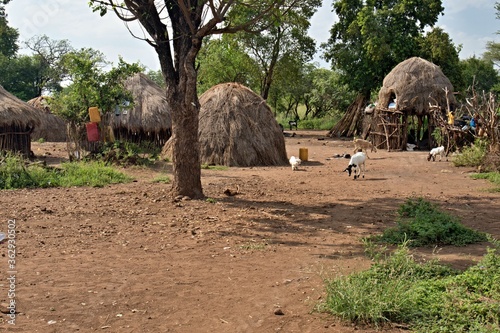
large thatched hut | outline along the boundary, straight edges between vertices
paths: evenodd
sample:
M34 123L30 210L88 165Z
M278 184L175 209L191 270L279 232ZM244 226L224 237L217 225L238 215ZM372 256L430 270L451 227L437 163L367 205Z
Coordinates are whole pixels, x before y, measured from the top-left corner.
M143 73L138 73L126 80L125 87L132 95L134 101L133 106L129 107L123 106L114 113L109 114L108 122L113 129L114 135L116 139L130 141L138 143L145 142L151 142L161 148L171 136L171 113L166 98L166 92Z
M31 136L32 140L44 139L45 141L56 142L66 142L66 121L62 118L56 115L51 113L50 108L48 104L48 97L43 96L39 96L26 102L30 105L44 112L41 120L41 124L35 128Z
M270 108L266 103L264 99L250 89L238 83L224 83L212 87L200 96L199 133L201 164L247 167L252 166L271 166L284 165L288 163L283 133ZM164 154L170 157L169 146L169 141L164 149Z
M456 101L453 95L453 87L450 81L443 73L439 67L428 61L418 57L414 57L406 60L397 65L385 78L379 93L377 105L374 113L368 116L369 121L365 121L364 134L370 133L373 143L380 148L395 149L405 149L408 136L408 125L410 120L416 124L415 136L418 144L418 140L427 141L427 146L432 144L431 134L435 126L433 120L436 112L442 117L446 117L446 112L455 108ZM425 117L427 117L426 137L421 137L421 128Z
M41 122L43 115L41 111L24 102L8 92L0 85L0 151L9 151L18 152L26 156L30 156L31 152L31 135L33 131Z

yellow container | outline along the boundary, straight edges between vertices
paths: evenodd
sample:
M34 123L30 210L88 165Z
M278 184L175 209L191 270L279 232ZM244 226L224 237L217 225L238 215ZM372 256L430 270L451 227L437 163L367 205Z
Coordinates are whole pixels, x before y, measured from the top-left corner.
M308 161L308 149L306 148L299 148L299 159L302 161Z
M89 107L90 122L98 123L102 120L101 119L98 107Z

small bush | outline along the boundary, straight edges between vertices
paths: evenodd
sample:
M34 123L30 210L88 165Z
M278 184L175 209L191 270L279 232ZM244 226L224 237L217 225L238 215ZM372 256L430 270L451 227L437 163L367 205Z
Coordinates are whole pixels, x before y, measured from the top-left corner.
M439 210L436 206L422 198L408 199L398 210L398 219L396 227L386 229L381 236L375 236L370 239L392 244L400 244L407 240L410 241L410 246L447 245L463 246L469 244L486 241L487 239L485 234L465 227L460 223L458 218Z
M95 153L90 156L90 160L97 160L122 166L139 165L148 165L157 160L160 152L159 148L155 147L151 144L143 144L139 145L128 141L116 141L114 142L108 142L103 144L99 152Z
M464 148L463 152L459 155L453 158L452 163L457 167L476 167L482 165L483 162L487 154L488 148L488 141L484 140L477 139L473 145L469 147Z

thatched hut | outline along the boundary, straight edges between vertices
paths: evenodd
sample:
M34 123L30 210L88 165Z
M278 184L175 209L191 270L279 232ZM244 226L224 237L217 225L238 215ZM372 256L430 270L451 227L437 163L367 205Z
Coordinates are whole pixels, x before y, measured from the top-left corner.
M32 106L44 112L41 120L41 124L35 128L31 136L32 140L44 139L45 141L56 142L66 142L66 121L62 118L56 115L51 113L50 108L48 104L47 97L43 96L39 96L28 101L27 103Z
M440 113L440 116L445 117L448 110L454 110L456 102L453 93L453 87L450 81L443 73L439 67L428 61L418 57L413 57L398 64L384 79L382 88L379 93L377 105L375 111L371 116L372 122L365 122L369 128L364 128L365 134L369 132L373 142L378 147L390 149L405 149L407 143L409 118L416 116L418 125L415 136L418 141L424 117L428 118L427 138L421 138L431 144L432 140L431 134L435 126L433 122L434 117L429 117L435 113Z
M115 113L110 113L107 121L112 128L116 139L130 141L137 143L146 142L151 142L161 148L171 136L171 113L166 98L166 92L143 73L138 73L126 80L125 87L132 95L134 103L130 108L123 106L117 109Z
M266 103L264 99L250 89L238 83L223 83L213 87L200 96L199 133L201 163L211 165L240 166L238 167L287 165L288 163L283 133L270 108ZM163 150L169 156L169 141Z
M36 126L40 124L43 116L42 112L19 99L5 90L1 85L0 87L0 151L11 151L18 152L26 156L31 156L31 135Z

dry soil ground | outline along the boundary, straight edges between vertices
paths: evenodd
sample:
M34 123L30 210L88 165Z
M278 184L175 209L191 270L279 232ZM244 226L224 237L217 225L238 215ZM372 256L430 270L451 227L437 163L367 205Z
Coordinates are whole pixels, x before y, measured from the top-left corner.
M295 173L288 167L231 168L223 171L202 170L204 193L213 200L172 202L168 194L169 185L153 183L154 178L169 171L168 165L151 168L128 168L123 171L135 177L135 182L98 188L28 189L0 192L1 231L6 232L8 219L16 222L15 290L16 311L15 326L7 324L8 314L1 313L0 331L19 332L327 332L376 332L372 329L343 324L331 317L313 310L326 297L323 279L368 268L371 262L364 254L361 237L377 233L394 224L396 209L410 196L421 196L439 204L442 208L460 217L465 225L500 237L500 194L487 192L489 182L470 178L471 169L455 168L448 162L427 162L425 152L379 152L369 154L366 178L355 181L342 172L349 160L332 157L336 154L352 153L352 142L325 138L325 132L297 132L296 136L286 138L288 155L298 155L300 147L308 148L309 161L303 163ZM462 268L474 263L484 254L487 243L460 248L452 247L417 250L425 259L437 256L443 261ZM7 243L2 242L0 300L2 312L7 312L9 283ZM46 159L51 164L59 156L65 156L64 145L49 143L33 143L33 149L37 157L49 153ZM223 191L238 189L240 194L228 197ZM389 332L404 332L394 327L385 329Z

